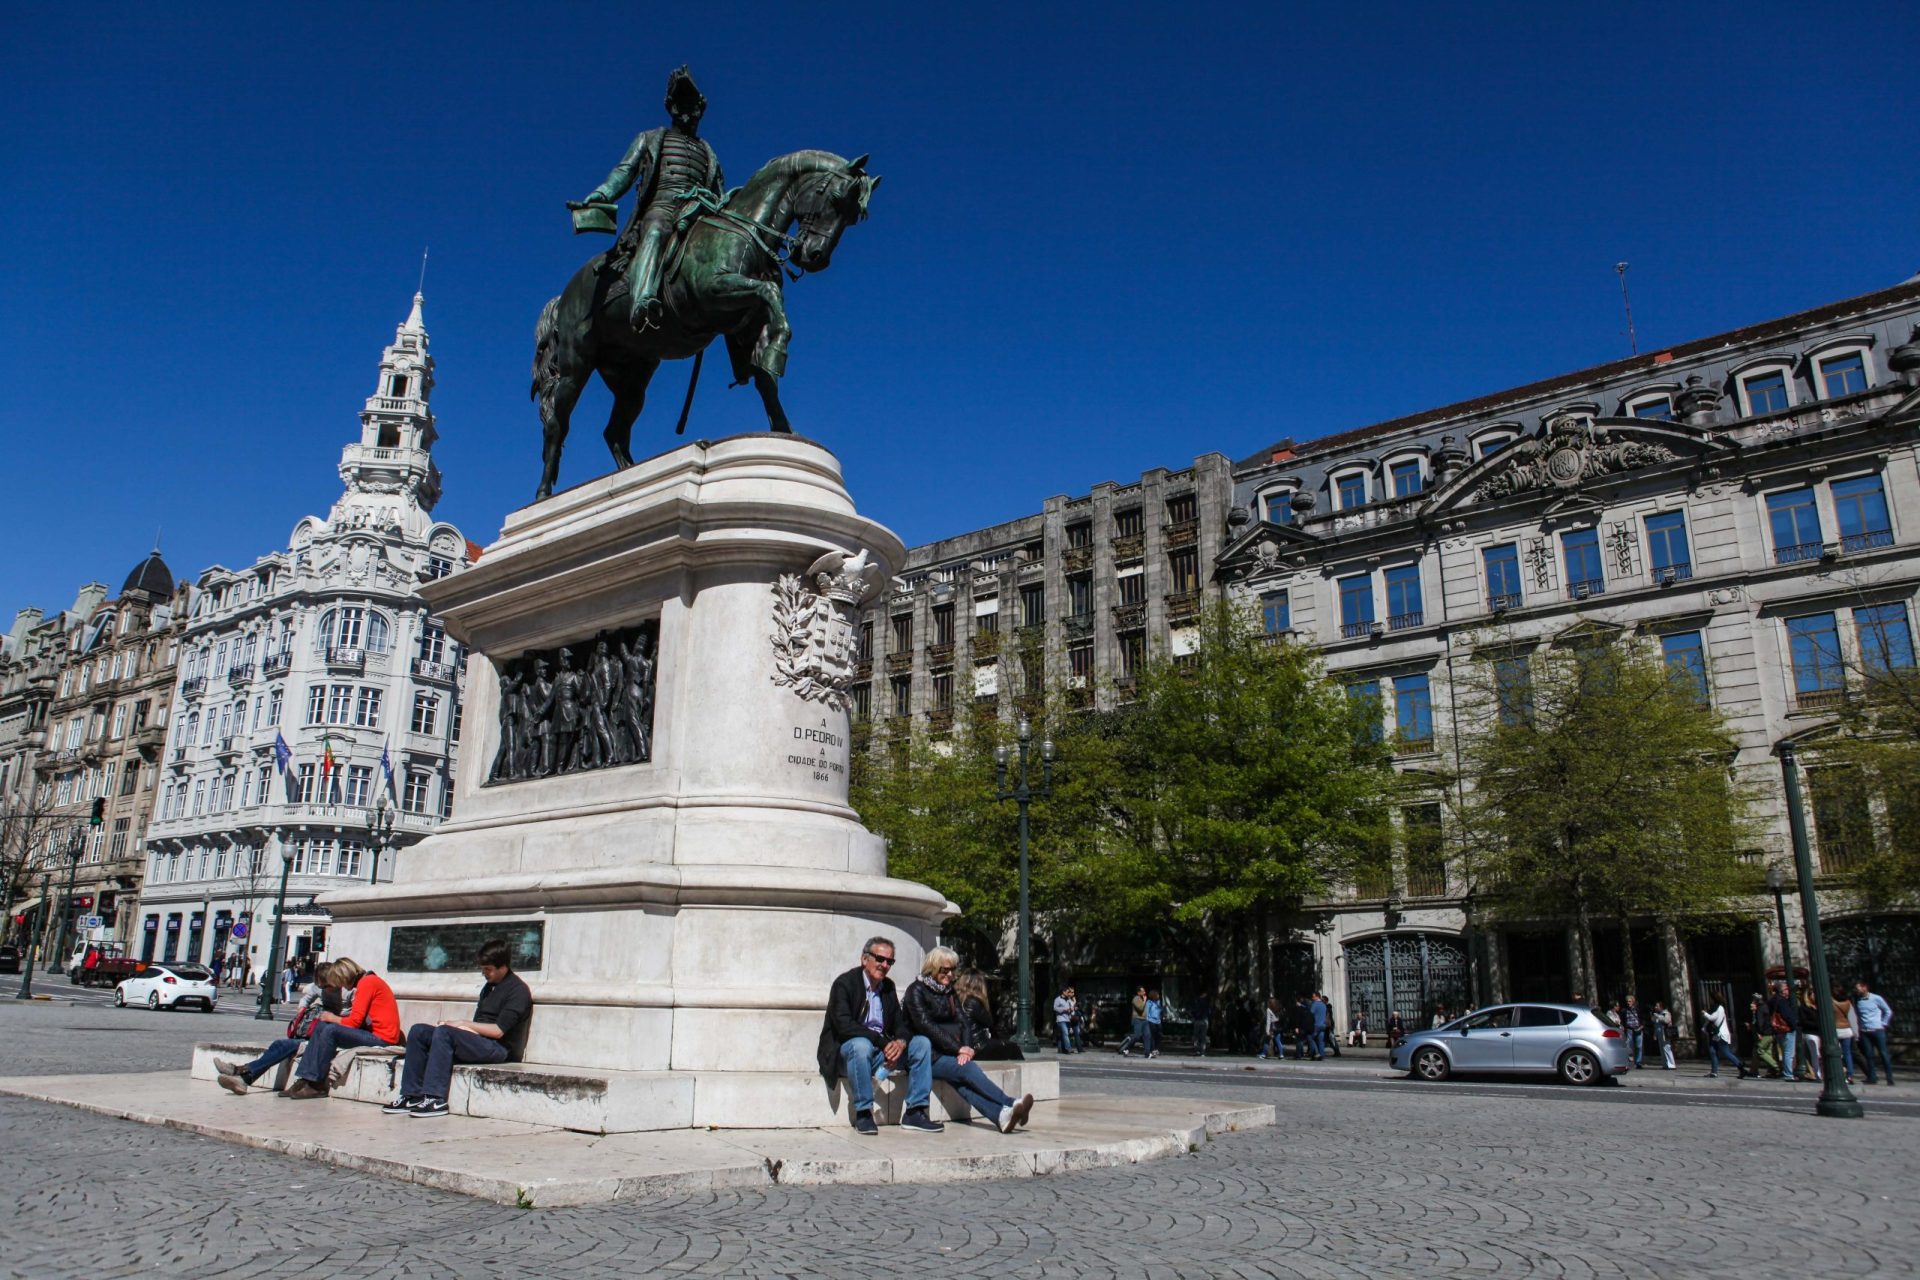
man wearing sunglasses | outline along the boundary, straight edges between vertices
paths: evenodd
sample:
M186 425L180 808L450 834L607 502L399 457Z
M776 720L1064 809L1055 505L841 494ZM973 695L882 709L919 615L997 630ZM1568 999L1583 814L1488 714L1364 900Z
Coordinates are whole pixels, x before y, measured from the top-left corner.
M818 1048L819 1070L828 1081L845 1077L850 1097L850 1118L857 1133L869 1137L879 1132L873 1117L873 1084L877 1073L907 1069L908 1088L901 1128L911 1132L937 1133L943 1128L928 1115L932 1084L932 1051L926 1037L907 1037L896 988L889 974L897 953L891 939L877 935L864 944L859 965L836 978L831 987Z

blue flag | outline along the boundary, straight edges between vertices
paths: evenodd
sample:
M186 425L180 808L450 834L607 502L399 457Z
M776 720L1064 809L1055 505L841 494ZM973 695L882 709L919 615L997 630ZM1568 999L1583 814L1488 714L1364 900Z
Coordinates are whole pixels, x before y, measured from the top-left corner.
M397 800L396 784L387 743L384 739L380 764L384 773L390 796Z
M292 753L282 734L277 732L273 752L277 768L284 774L287 770L291 760Z

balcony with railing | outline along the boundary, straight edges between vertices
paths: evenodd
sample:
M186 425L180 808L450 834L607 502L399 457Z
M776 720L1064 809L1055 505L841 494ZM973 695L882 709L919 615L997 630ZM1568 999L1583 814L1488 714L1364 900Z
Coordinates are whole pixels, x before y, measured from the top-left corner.
M1138 677L1133 675L1123 675L1115 678L1113 685L1116 696L1121 702L1131 702L1137 698L1138 688Z
M1122 563L1141 560L1144 556L1144 533L1116 535L1112 540L1112 547L1115 560Z
M206 676L193 676L184 680L181 685L181 695L185 698L192 698L197 697L204 692L207 683Z
M1490 610L1497 613L1507 611L1521 607L1524 601L1523 595L1518 592L1490 593L1488 603Z
M1408 756L1433 754L1435 750L1435 740L1430 733L1423 737L1396 736L1393 742L1393 748L1395 756Z
M927 647L927 659L930 667L944 667L953 665L955 647L953 643L949 642L932 644Z
M891 739L902 739L908 737L911 732L911 717L907 715L891 715L886 718L885 723L886 732Z
M133 742L136 749L149 750L164 745L167 731L165 726L157 725L138 726L133 732Z
M1410 629L1422 626L1424 622L1424 612L1417 610L1403 613L1390 615L1388 619L1388 629L1395 631Z
M1001 647L1001 634L996 631L974 631L971 640L971 654L977 661L995 657L999 654Z
M412 663L412 670L415 677L426 680L449 684L455 683L457 679L457 669L453 663L431 661L423 658L415 657Z
M997 716L999 699L997 694L977 694L973 700L974 705L980 714L990 717Z
M1091 635L1094 625L1094 616L1091 612L1066 615L1062 620L1064 628L1069 638L1078 639Z
M1653 580L1660 585L1665 586L1692 579L1694 569L1689 561L1681 561L1669 565L1656 567L1653 571Z
M1035 623L1015 628L1015 639L1017 644L1038 648L1044 645L1045 639L1045 623Z
M250 665L235 664L226 671L226 680L230 687L235 689L245 686L253 679L253 671Z
M1605 580L1598 578L1570 580L1567 585L1568 599L1578 601L1605 594Z
M215 755L222 760L230 760L238 755L240 748L238 735L229 735L218 740L215 749Z
M1167 524L1163 527L1168 548L1177 548L1194 544L1197 540L1198 522L1196 518Z
M1365 638L1373 634L1378 624L1370 619L1343 623L1340 628L1340 634L1343 639L1352 639Z
M1893 545L1893 536L1890 529L1864 531L1856 534L1844 535L1841 540L1841 552L1846 555Z
M1032 561L1018 565L1016 571L1016 582L1026 584L1040 581L1044 579L1046 566L1044 561Z
M177 746L171 752L168 759L168 764L176 769L186 769L188 751L185 746Z
M1775 550L1774 561L1776 565L1784 565L1819 559L1823 549L1823 544L1819 542L1806 542L1777 546Z
M286 673L291 667L291 654L286 652L267 655L262 661L261 672L263 678L271 678Z
M853 680L858 681L865 681L871 678L873 664L870 657L864 657L856 660L853 669Z
M904 673L911 670L913 658L911 652L888 653L885 657L885 668L888 673L893 674Z
M1192 620L1199 612L1201 601L1201 593L1197 590L1190 590L1169 593L1164 597L1170 623L1177 623Z
M361 672L366 668L367 652L363 647L336 646L326 649L326 662L329 668L340 671Z
M1118 631L1129 631L1141 629L1145 625L1146 615L1146 602L1133 602L1111 606L1110 611L1114 628Z
M1063 569L1069 573L1084 572L1093 566L1093 548L1089 546L1071 546L1064 549L1062 555Z
M950 734L953 728L954 720L954 711L950 708L934 709L928 712L928 722L929 732L935 735L941 735Z
M1795 693L1794 708L1797 712L1820 712L1834 709L1844 704L1847 698L1847 690L1843 687L1799 690Z

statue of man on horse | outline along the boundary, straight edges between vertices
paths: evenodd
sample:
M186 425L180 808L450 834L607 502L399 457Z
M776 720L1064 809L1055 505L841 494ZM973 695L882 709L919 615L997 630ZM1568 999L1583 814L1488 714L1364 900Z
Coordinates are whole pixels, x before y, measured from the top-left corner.
M589 260L544 308L537 324L532 386L543 428L543 471L536 501L552 495L573 407L596 372L615 397L604 435L617 468L631 465L630 438L650 381L663 360L693 358L695 363L678 429L684 430L704 350L716 337L724 339L736 386L752 382L762 399L771 432L791 431L777 392L792 334L784 306L783 280L827 269L844 229L863 220L880 179L865 172L866 155L850 161L826 150L801 150L768 161L744 186L722 195L719 160L696 132L706 103L683 66L669 81L667 102L672 124L640 134L609 178L584 201L570 202L576 230L614 231L615 200L630 188L640 191L636 209L612 251Z

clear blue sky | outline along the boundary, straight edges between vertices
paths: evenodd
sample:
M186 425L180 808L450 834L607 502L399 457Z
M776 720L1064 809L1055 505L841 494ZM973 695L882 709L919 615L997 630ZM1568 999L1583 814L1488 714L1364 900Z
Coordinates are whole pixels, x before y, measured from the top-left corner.
M703 5L33 6L10 10L0 62L0 420L9 482L0 509L0 624L23 604L60 608L92 577L116 587L160 527L176 574L252 561L337 495L334 467L430 244L426 315L438 366L442 514L484 544L537 482L538 424L527 394L532 324L542 304L603 240L573 237L561 203L595 186L639 129L657 124L666 71L688 61L711 102L705 129L735 183L772 155L807 146L870 155L885 183L829 271L788 289L796 336L784 396L797 427L837 449L860 504L912 544L1016 516L1059 494L1215 450L1242 456L1279 437L1322 435L1626 354L1614 261L1628 259L1643 350L1891 285L1920 268L1914 162L1916 26L1906 5L1120 5L745 7ZM691 431L713 437L765 425L750 389L726 390L722 363L704 377ZM604 391L583 400L562 483L601 473ZM687 365L662 371L634 451L668 448Z

